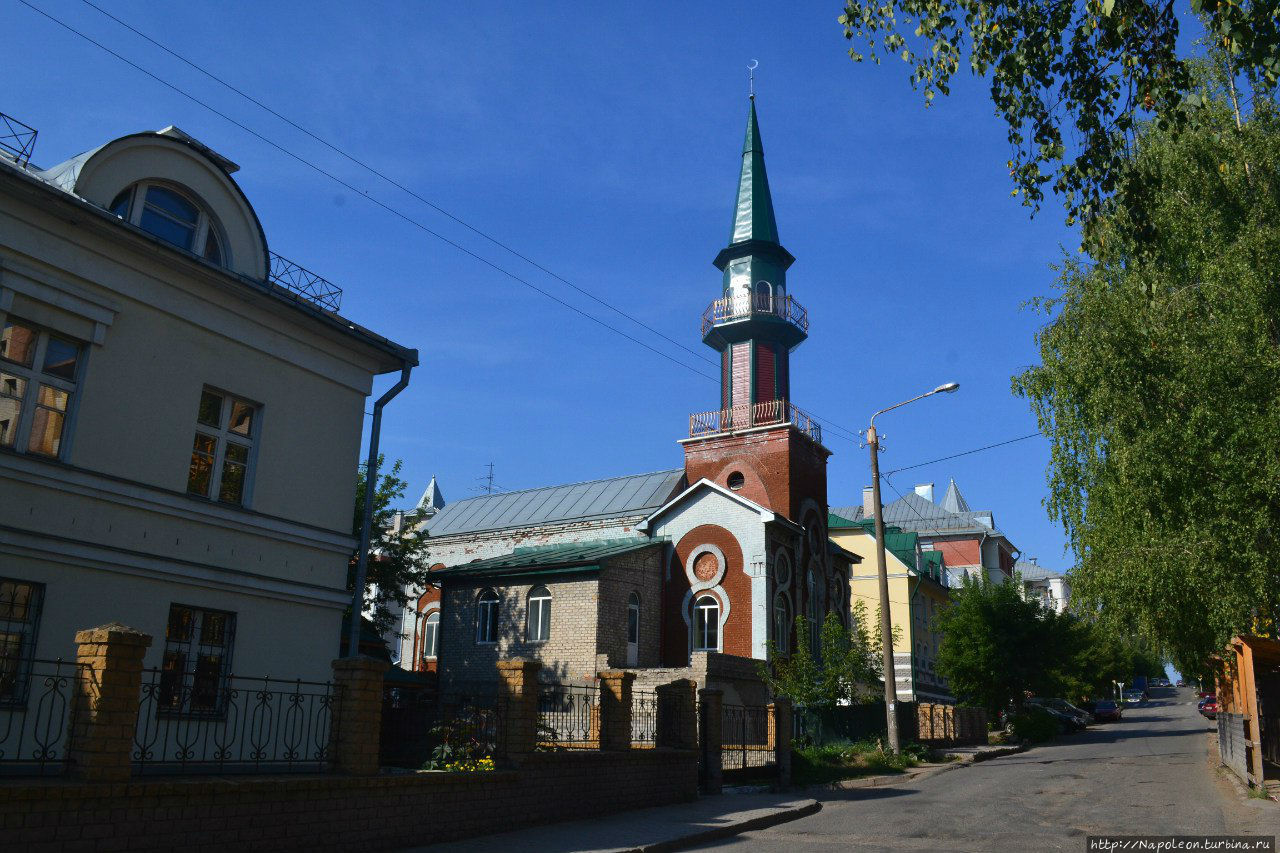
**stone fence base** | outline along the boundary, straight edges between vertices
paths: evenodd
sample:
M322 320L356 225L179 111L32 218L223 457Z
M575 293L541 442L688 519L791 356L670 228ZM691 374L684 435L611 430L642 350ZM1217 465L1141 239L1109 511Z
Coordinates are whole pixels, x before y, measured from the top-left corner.
M984 709L920 702L917 706L918 724L918 740L934 746L957 745L983 745L987 743L987 715Z
M697 753L691 750L654 749L613 752L533 753L517 769L470 773L425 772L370 776L232 777L136 781L101 784L55 780L0 784L0 848L25 851L208 850L378 850L420 845L506 831L535 824L591 817L622 810L694 800L697 795Z

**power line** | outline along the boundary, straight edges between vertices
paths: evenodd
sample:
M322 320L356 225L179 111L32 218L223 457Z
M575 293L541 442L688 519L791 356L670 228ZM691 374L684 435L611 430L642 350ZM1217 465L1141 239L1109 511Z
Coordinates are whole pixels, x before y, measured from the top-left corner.
M209 111L273 148L385 210L393 215L498 272L554 301L577 314L684 368L716 382L718 379L669 355L566 301L511 271L467 248L408 215L361 190L331 172L284 147L174 84L167 81L93 38L25 0L16 1L128 65L169 89Z
M883 473L886 478L898 473L981 452L1043 435L1038 431L1032 433L981 447L975 448L939 458L894 469Z
M21 4L143 74L301 164L371 202L387 212L498 272L657 355L716 383L721 380L670 355L558 297L554 294L447 237L403 212L357 188L350 183L262 134L53 15L25 0L17 0ZM660 338L676 346L711 366L720 367L716 361L678 342L634 316L568 280L500 240L479 229L296 122L90 1L81 0L87 5L197 71L237 94L353 163L390 184L479 236ZM835 431L835 436L849 441L859 441L859 434L829 419L810 412L811 416Z
M181 62L238 95L354 164L417 200L471 232L566 285L600 305L610 310L699 359L715 366L715 361L681 343L629 313L598 297L497 238L473 225L335 144L322 137L196 63L89 0L80 1Z

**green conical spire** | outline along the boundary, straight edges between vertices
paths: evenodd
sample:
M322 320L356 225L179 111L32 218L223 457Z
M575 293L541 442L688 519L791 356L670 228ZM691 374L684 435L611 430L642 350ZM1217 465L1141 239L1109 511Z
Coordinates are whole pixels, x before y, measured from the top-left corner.
M750 105L736 205L730 240L731 244L754 240L780 244L773 206L765 168L763 150L753 96Z

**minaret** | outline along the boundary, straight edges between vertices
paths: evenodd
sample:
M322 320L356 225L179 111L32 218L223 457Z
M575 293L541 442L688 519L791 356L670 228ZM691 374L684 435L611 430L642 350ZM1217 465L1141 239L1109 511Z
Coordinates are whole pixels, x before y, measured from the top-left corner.
M753 95L750 104L729 244L715 257L714 264L722 273L721 293L704 312L701 328L703 342L720 353L722 385L718 409L691 415L689 437L682 440L686 458L686 474L691 483L705 477L815 530L826 520L826 460L830 453L821 443L821 430L817 423L790 402L789 355L808 336L808 312L787 293L786 271L796 259L780 244Z
M730 412L731 427L760 421L759 404L789 400L789 353L807 337L807 312L787 294L786 272L795 259L780 243L765 166L763 149L753 95L750 106L729 245L718 254L713 262L722 272L722 295L706 311L702 325L703 341L721 354L721 408Z

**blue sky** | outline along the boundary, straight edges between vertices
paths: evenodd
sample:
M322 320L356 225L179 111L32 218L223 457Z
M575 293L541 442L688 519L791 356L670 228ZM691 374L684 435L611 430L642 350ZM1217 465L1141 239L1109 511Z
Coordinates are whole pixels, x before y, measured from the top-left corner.
M837 2L614 5L222 2L214 15L207 6L127 0L109 5L113 13L458 216L701 354L698 319L721 285L711 260L727 241L747 107L747 63L755 58L761 128L782 242L796 257L788 289L810 311L811 338L793 354L792 401L851 432L863 429L871 412L946 381L960 381L961 392L924 401L882 419L887 471L1030 433L1036 426L1025 402L1010 395L1010 376L1037 359L1032 336L1043 320L1021 304L1052 289L1054 260L1078 244L1054 201L1034 220L1010 195L1007 143L982 81L962 75L952 94L926 111L900 62L856 65L847 58ZM498 484L514 489L680 466L688 414L717 406L717 385L573 313L371 204L364 192L713 377L715 366L636 327L403 194L128 32L79 0L29 0L361 190L352 193L15 2L2 0L0 29L9 34L2 110L40 130L35 161L45 167L120 135L175 124L242 166L236 177L259 213L273 249L344 287L343 314L422 353L412 384L386 411L382 445L390 458L402 458L414 499L434 473L448 501L472 495L491 460ZM1044 515L1046 441L1037 438L893 476L885 495L954 477L975 509L989 509L1020 551L1055 569L1068 567L1061 530ZM858 502L868 480L866 451L828 427L831 505Z

